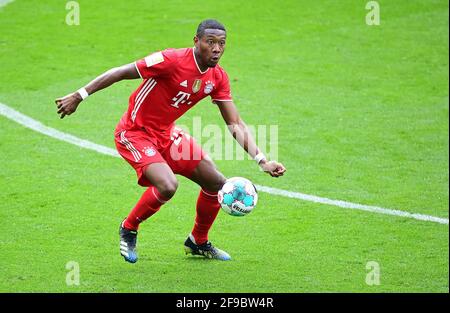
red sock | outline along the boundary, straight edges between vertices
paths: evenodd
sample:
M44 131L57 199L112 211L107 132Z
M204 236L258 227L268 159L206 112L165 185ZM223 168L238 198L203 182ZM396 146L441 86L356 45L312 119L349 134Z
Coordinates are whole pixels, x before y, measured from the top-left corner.
M160 206L170 199L163 197L153 185L145 191L136 205L130 213L124 222L123 226L128 229L133 230L137 230L140 224L151 216L159 210Z
M196 215L195 224L192 233L196 243L199 245L205 243L208 239L208 233L220 209L220 205L217 199L217 192L213 192L207 191L202 189L198 197L196 209Z

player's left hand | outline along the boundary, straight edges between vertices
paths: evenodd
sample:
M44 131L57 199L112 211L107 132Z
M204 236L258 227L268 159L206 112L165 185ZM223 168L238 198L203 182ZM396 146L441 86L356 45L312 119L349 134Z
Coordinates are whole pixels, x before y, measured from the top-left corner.
M268 161L264 163L260 163L260 166L264 171L265 172L269 174L273 177L276 177L283 176L286 170L286 169L282 164L275 161Z

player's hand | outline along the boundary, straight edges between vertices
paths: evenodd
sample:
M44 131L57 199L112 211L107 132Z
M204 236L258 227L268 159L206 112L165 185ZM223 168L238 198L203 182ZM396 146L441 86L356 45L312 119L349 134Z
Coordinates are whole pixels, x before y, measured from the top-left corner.
M266 161L268 162L260 163L260 166L264 171L265 172L269 174L273 177L276 177L283 176L286 170L286 169L282 164L275 161Z
M65 117L66 115L70 115L75 112L82 99L79 93L75 92L68 95L64 97L56 99L55 102L58 109L57 113L61 115L60 117L61 119Z

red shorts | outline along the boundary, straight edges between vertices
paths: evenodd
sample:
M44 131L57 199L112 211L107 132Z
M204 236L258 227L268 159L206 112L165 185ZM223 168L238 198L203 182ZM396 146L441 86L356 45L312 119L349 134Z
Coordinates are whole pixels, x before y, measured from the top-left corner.
M158 135L158 132L150 133L144 130L124 130L116 129L115 136L115 141L116 147L119 153L136 171L138 178L138 184L142 186L150 186L151 184L144 174L145 169L149 164L156 163L167 163L174 173L182 175L186 177L190 177L200 161L204 158L206 154L193 138L178 127L173 127L170 132L170 138Z

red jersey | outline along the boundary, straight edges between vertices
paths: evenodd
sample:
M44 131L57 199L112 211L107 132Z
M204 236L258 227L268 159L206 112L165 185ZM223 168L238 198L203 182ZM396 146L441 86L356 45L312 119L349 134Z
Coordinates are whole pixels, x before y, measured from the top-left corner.
M144 129L150 134L156 132L165 137L170 136L169 132L176 120L203 98L210 96L212 100L231 100L229 80L225 71L218 65L203 72L199 68L194 55L194 48L185 48L181 49L169 49L155 53L135 62L136 69L143 80L141 84L130 96L128 109L122 117L117 127L123 130Z

